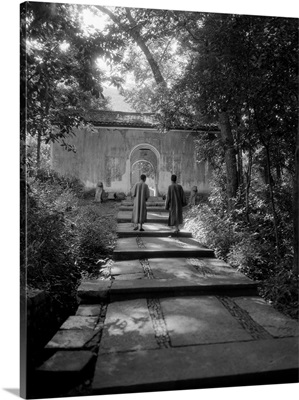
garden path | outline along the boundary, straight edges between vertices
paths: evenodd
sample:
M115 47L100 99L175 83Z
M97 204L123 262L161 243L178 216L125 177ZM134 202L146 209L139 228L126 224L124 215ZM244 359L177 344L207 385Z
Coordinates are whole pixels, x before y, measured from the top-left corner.
M132 204L130 200L122 202L118 216L118 239L110 272L110 278L84 281L78 289L79 306L75 315L69 317L46 346L50 358L35 371L47 396L65 393L76 395L119 393L265 384L298 382L298 326L296 322L275 310L257 294L257 284L214 256L214 252L201 245L184 229L176 236L167 225L167 215L163 208L163 202L153 198L148 204L148 221L144 226L145 232L133 231L131 223Z

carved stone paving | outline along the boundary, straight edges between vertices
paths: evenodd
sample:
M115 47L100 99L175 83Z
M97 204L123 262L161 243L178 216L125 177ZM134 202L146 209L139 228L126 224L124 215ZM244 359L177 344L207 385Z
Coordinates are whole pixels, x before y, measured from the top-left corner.
M139 261L143 269L144 274L147 279L154 279L154 276L148 260L149 259L139 259Z
M95 335L89 340L87 344L90 346L90 345L94 345L97 349L101 340L104 324L104 323L106 316L108 305L107 303L101 303L101 309L97 323L95 330Z
M137 241L138 248L146 248L146 247L141 237L139 236L136 237L136 243Z
M225 307L230 313L243 327L253 338L258 340L261 339L268 339L272 337L265 329L253 320L248 313L236 304L231 298L224 296L216 296L218 299Z
M152 321L155 332L155 337L160 348L170 348L171 346L170 338L168 332L166 324L164 318L159 299L151 298L152 299L147 299L147 302L150 316L151 316Z

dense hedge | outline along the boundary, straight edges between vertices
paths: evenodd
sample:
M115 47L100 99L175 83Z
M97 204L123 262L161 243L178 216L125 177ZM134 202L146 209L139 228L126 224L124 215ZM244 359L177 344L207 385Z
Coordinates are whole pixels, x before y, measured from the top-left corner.
M91 276L100 276L102 267L109 258L112 253L116 238L115 229L116 220L114 211L107 212L108 207L104 204L100 205L95 204L92 199L84 199L84 192L82 184L78 180L62 177L51 171L41 170L33 177L28 179L26 193L21 205L21 258L22 262L21 275L21 284L28 289L33 288L44 289L59 303L71 302L76 300L76 290L82 277Z
M282 228L286 233L282 247L283 257L277 257L274 246L273 233L269 216L260 208L259 213L254 216L254 220L251 224L245 223L243 219L219 210L213 203L203 203L190 208L185 212L185 227L191 230L195 238L208 247L214 249L216 256L226 261L232 266L249 277L260 282L259 286L260 294L270 302L278 309L293 317L298 319L298 277L293 274L292 270L291 237L291 222L285 220Z

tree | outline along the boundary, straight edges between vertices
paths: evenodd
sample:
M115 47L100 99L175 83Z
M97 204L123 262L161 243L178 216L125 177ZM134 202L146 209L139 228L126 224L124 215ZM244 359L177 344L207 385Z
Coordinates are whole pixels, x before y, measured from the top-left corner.
M40 165L40 148L42 140L46 142L60 140L67 150L72 150L65 139L72 133L74 128L84 121L84 114L89 107L107 108L107 101L103 99L101 82L104 78L104 73L96 66L96 58L100 55L104 55L109 58L114 58L113 50L116 46L108 39L104 42L100 33L95 36L85 34L79 20L79 7L70 5L45 3L28 3L21 4L21 102L22 140L25 144L25 129L29 135L37 136L37 165Z
M26 48L27 63L30 74L28 89L32 103L28 118L30 131L48 141L63 138L71 132L71 127L80 122L78 118L92 103L96 106L104 106L103 100L95 104L88 92L101 99L101 82L107 77L95 67L94 60L100 56L116 67L116 74L109 79L114 84L120 86L126 73L133 73L137 82L135 88L122 90L126 97L138 111L154 111L161 129L169 129L179 125L198 130L204 123L206 127L219 125L218 137L209 132L195 134L201 158L205 157L216 164L225 165L226 195L228 211L233 216L235 207L244 208L244 219L251 224L250 213L254 207L252 197L257 191L255 181L264 178L261 185L266 204L270 206L277 257L283 257L280 236L287 219L287 207L283 208L279 203L282 195L290 190L288 182L294 181L294 218L296 222L296 206L298 165L295 161L295 146L298 123L298 51L297 20L293 19L155 10L92 6L88 8L97 14L104 12L112 21L104 30L85 35L79 22L77 6L55 5L54 11L48 6L29 5L27 24L32 53ZM69 44L68 51L63 50L62 43ZM295 238L298 233L294 224ZM298 253L294 244L295 258Z

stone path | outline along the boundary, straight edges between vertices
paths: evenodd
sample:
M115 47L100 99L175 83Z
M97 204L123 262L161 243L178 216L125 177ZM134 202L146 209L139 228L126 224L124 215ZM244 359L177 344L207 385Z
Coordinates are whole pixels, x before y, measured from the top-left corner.
M213 251L202 246L194 240L189 232L183 230L176 236L167 225L167 215L163 209L163 202L154 199L149 206L148 223L144 225L145 232L134 232L130 221L133 204L129 201L123 202L118 215L118 242L114 253L115 261L111 267L111 279L84 281L78 289L79 306L75 315L69 317L46 347L50 358L37 370L38 379L44 385L47 396L54 388L66 391L85 382L78 393L70 391L71 394L104 394L264 384L298 382L298 326L296 322L278 312L257 295L257 284L215 257Z

